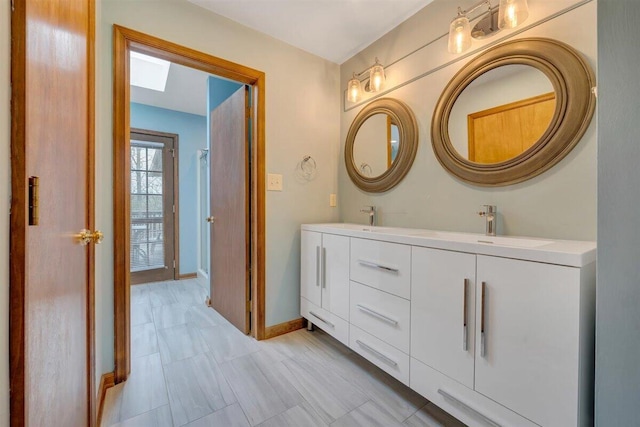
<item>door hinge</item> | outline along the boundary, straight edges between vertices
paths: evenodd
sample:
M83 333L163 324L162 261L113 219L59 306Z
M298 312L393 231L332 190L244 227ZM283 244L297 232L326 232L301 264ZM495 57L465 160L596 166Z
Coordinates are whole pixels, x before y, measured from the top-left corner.
M28 190L28 222L30 226L37 226L39 223L39 177L31 176L28 180L29 189Z
M16 0L11 0L11 11L14 12L15 10L15 6L14 1Z
M176 210L175 205L175 204L172 206L172 210L175 215Z
M176 260L173 260L173 267L175 270L176 266Z

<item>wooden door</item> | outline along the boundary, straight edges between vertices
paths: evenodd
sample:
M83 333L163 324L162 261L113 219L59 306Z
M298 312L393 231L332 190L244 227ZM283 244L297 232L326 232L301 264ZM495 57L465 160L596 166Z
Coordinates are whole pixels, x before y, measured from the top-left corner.
M131 284L136 284L177 279L177 217L178 210L176 201L177 185L177 149L178 135L145 130L131 130L131 183L130 256Z
M210 145L211 166L210 173L211 207L210 212L213 217L211 224L211 301L213 308L244 333L249 333L249 270L250 264L249 253L250 249L249 230L250 219L249 212L249 140L248 140L250 112L248 101L248 87L244 86L236 92L211 112Z
M322 252L321 256L322 262L322 308L347 320L349 319L349 272L350 240L348 237L329 234L322 234Z
M322 244L322 234L317 232L307 231L301 231L301 296L317 306L321 307L321 279L320 272Z
M411 328L411 356L452 378L468 387L473 389L474 379L474 297L476 265L476 256L472 254L413 247L412 253Z
M79 231L93 227L92 195L93 114L93 2L89 0L13 1L12 24L12 170L10 324L11 426L85 426L92 425L93 365L93 290L93 243L83 247L79 238ZM29 177L38 177L37 202L29 202Z
M518 413L539 425L550 426L578 426L576 406L579 389L578 377L580 286L580 268L569 267L479 255L477 259L477 325L484 325L484 351L482 351L481 327L476 328L476 337L475 390ZM485 295L482 299L483 283Z

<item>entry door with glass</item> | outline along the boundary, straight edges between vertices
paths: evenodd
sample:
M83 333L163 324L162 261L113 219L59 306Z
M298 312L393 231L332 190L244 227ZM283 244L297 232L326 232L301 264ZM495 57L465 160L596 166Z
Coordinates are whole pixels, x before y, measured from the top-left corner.
M131 166L130 253L131 283L135 284L176 279L175 223L176 217L175 183L177 135L145 130L131 129Z

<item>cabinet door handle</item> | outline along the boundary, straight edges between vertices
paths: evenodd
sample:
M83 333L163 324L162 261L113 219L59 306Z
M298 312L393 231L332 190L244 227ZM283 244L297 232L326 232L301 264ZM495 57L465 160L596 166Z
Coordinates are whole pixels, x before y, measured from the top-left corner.
M316 286L320 286L320 247L318 246L316 246Z
M382 314L368 307L361 304L356 304L356 307L360 310L364 312L380 319L384 321L393 325L397 325L398 321L392 318Z
M332 328L336 326L333 323L326 320L312 311L309 312L309 313L324 323L332 327Z
M463 286L463 351L467 352L468 348L468 287L469 279L465 278Z
M369 352L383 361L389 365L394 366L394 367L398 365L398 363L384 354L359 340L356 340L356 343Z
M450 400L463 406L480 418L486 423L491 426L496 427L501 427L501 425L486 416L478 411L447 392L441 389L439 389L436 391L446 399Z
M322 250L322 273L321 271L322 277L322 287L326 289L326 248L323 247Z
M486 344L485 331L486 333L485 326L485 316L486 302L485 298L486 294L486 282L482 282L481 289L481 325L480 329L481 335L480 352L481 357L486 357Z
M358 259L359 264L384 270L387 271L394 272L398 272L399 270L398 268L381 264L377 262L363 259Z

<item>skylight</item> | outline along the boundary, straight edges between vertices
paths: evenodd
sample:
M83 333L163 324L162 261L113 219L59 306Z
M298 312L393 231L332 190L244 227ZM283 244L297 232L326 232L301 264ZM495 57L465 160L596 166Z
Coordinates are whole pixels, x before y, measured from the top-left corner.
M130 84L136 86L157 91L164 92L171 62L135 52L130 52Z

